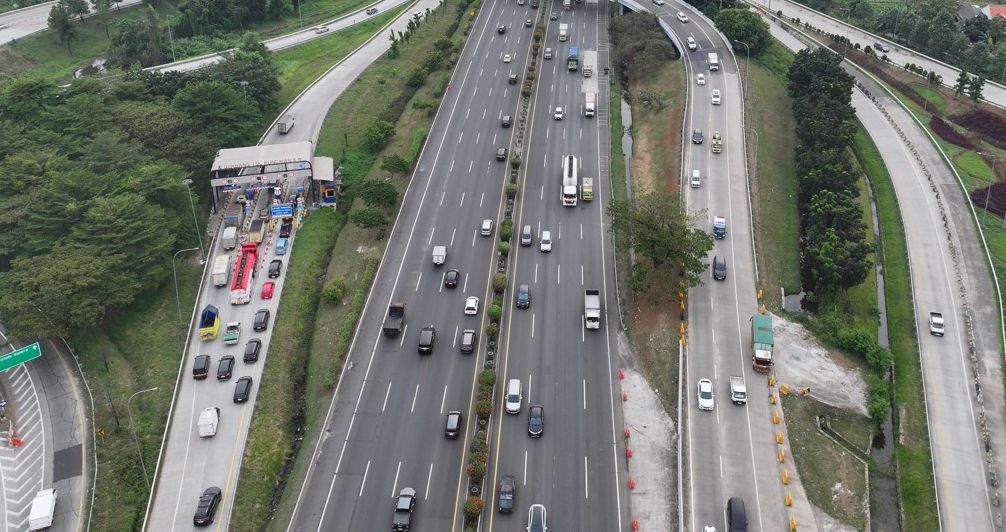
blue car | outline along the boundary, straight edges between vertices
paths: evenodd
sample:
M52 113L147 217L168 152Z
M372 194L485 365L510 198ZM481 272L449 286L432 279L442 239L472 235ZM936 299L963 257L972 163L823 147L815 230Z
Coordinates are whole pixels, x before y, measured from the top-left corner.
M287 238L280 238L276 241L275 254L278 255L285 255L287 251L289 239Z

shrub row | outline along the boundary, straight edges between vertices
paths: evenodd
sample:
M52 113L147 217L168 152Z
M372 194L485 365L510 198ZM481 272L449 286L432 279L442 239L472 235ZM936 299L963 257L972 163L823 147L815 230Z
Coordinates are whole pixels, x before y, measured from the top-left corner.
M978 147L965 135L959 132L946 122L934 114L930 118L929 126L939 137L946 141L969 150L973 150Z

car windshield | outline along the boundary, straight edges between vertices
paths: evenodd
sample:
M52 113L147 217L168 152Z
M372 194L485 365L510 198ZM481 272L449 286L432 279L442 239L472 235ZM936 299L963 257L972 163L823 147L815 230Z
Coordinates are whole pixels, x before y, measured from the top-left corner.
M702 389L704 390L700 390L700 397L703 399L711 399L712 397L712 393L710 390Z

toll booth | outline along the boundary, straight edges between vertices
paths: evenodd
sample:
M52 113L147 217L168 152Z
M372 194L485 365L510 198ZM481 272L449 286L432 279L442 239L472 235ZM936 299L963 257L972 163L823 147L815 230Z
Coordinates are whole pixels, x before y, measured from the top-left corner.
M317 188L313 196L321 207L327 207L336 208L337 198L341 193L342 176L341 175L341 167L335 168L333 159L329 157L315 157L313 163L313 181Z
M310 141L292 143L264 145L219 150L211 168L210 182L212 189L211 195L213 211L217 213L228 192L243 191L244 202L250 208L257 193L264 189L301 190L315 192L313 145ZM332 175L330 170L327 175Z

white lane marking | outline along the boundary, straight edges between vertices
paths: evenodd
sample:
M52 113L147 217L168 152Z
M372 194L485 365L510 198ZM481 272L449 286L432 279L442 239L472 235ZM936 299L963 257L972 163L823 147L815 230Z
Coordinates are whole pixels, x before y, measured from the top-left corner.
M531 403L532 389L532 375L533 374L529 373L527 383L528 383L527 390L527 403L530 407Z
M446 384L443 391L441 404L439 413L442 414L444 413L444 408L446 400L447 386Z
M430 235L428 239L427 245L430 245L432 242L435 232L436 228L434 227L432 227L430 231Z
M401 334L402 337L400 341L400 347L402 347L404 343L404 340L406 336L408 324L405 324L405 325Z
M446 274L446 272L442 274L440 286L438 292L441 293L443 292Z
M527 472L528 456L528 452L525 448L524 456L523 477L522 481L522 485L525 486L527 485Z
M396 470L395 478L393 484L391 496L393 498L397 495L396 490L397 492L397 483L399 476L401 464L403 462L399 461Z
M723 454L719 455L719 461L720 479L724 478L723 467L723 460L722 455Z
M465 275L464 282L462 287L462 291L463 293L467 291L467 284L469 275L467 272Z
M429 493L430 489L429 490L430 483L432 476L433 463L431 462L428 474L428 477L424 494L424 500L427 500L428 498Z
M531 338L534 338L535 322L535 316L533 312L532 314L531 333Z
M468 169L469 174L471 173L473 168L474 160L472 160L471 162L470 160L469 171Z
M583 226L582 222L579 226L580 230L580 239L583 240Z
M581 263L581 286L584 286L585 280L584 267Z
M537 284L538 276L538 264L536 263L534 267L534 284Z
M453 246L456 233L456 229L455 227L452 231L452 233L450 241L450 245Z
M421 270L419 276L417 279L415 291L418 291L419 285L420 287L421 279L423 274Z
M457 339L458 335L459 327L457 324L455 327L454 335L452 343L452 348L455 348L457 345Z
M369 467L371 462L368 460L360 487L358 494L358 497L362 497L362 495L365 485L369 471ZM335 475L333 475L333 485L334 481Z
M589 474L588 459L586 455L584 455L584 478L585 500L589 498Z
M382 412L383 414L386 410L386 406L390 395L390 391L392 386L392 382L390 381L389 380L388 385L385 397L382 406Z
M452 159L449 170L448 174L449 173L453 172L454 165L456 161Z
M475 142L476 145L479 144L480 139L481 135L481 133L477 133L476 139Z
M414 413L414 411L418 395L419 387L418 383L415 390L414 395L414 396L410 410L410 413Z
M561 264L559 265L557 265L557 285L561 284Z
M482 118L484 121L487 115L487 111L488 110L484 109Z
M540 188L540 195L539 199L540 201L544 201L544 186L543 184Z
M482 208L485 196L485 195L484 191L480 196L479 206Z
M586 381L584 378L582 381L583 404L583 410L587 410L586 396L587 398L586 389Z
M468 120L470 115L471 108L468 108L466 111L465 115L465 119Z
M459 208L463 207L466 196L466 193L464 192L463 191L459 205Z

